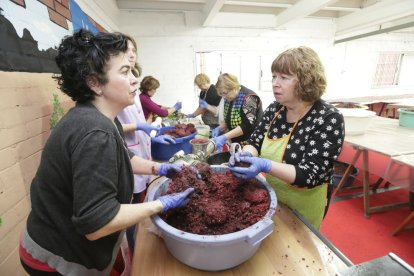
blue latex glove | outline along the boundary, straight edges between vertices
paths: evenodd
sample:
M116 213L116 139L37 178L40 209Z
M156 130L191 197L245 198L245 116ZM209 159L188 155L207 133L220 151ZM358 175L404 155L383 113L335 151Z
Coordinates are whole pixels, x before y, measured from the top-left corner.
M161 144L176 144L176 142L172 136L168 135L161 135L151 138L151 142L155 142Z
M243 152L237 152L233 155L230 157L229 162L228 161L229 166L234 167L236 162L240 162L240 157L253 157L253 155L249 152L245 152L241 151Z
M224 134L222 135L221 135L217 137L212 138L212 139L215 143L216 147L216 151L219 152L221 152L224 144L226 143L227 139L227 138Z
M187 114L186 117L189 118L194 118L194 116L191 112L190 114Z
M182 103L181 102L177 102L174 106L174 107L176 110L180 110L182 107Z
M205 100L201 99L199 101L199 107L202 108L207 109L208 105L208 104Z
M184 192L172 194L165 195L158 198L162 203L163 205L163 210L161 211L165 212L171 208L175 208L182 207L188 203L189 199L189 195L194 192L195 188L189 188L184 191Z
M158 133L158 132L160 129L160 127L158 126L152 126L151 124L143 123L137 123L136 126L136 130L139 130L143 131L148 135L150 135L151 131L154 130Z
M272 165L271 161L268 159L256 157L240 157L240 162L244 162L252 164L248 167L230 167L230 169L235 176L244 179L249 179L253 178L257 175L262 172L268 173L271 169Z
M218 137L219 136L221 131L220 132L220 127L217 127L213 129L212 134L212 138Z
M181 166L177 165L178 164L162 163L159 169L156 173L161 176L167 176L168 171L171 169L176 171L179 172L181 171Z

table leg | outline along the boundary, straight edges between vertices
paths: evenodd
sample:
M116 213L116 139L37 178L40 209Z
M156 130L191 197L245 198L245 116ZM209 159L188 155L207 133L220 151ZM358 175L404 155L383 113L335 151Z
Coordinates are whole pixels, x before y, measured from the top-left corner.
M341 179L338 185L334 190L331 197L334 198L337 192L342 188L350 174L351 174L353 168L361 153L361 151L359 150L357 150L351 162L348 166Z
M412 211L408 217L393 231L392 235L396 235L408 225L410 221L414 219L414 211Z
M364 201L364 213L365 217L369 217L370 210L369 201L369 197L370 185L369 180L368 161L368 152L367 150L363 150L363 168L364 172L363 179L363 191L364 197L363 195Z

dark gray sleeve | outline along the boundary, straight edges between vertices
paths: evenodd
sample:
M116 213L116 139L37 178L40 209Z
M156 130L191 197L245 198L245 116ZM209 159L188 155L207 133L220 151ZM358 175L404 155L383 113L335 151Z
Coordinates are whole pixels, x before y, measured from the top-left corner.
M72 220L78 233L83 235L94 232L102 227L112 220L118 212L120 208L120 204L117 198L118 190L118 174L120 163L117 152L118 148L116 140L113 134L103 131L92 131L85 136L76 147L72 155L73 187L72 186L73 198L73 213Z

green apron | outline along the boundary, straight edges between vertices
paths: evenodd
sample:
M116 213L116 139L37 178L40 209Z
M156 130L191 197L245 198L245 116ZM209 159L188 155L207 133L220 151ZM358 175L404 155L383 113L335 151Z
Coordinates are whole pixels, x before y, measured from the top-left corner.
M306 188L301 188L290 184L276 177L266 174L266 179L275 189L278 201L282 202L292 209L296 210L312 224L315 228L319 230L324 214L326 203L328 182L310 189ZM268 133L265 133L264 140L261 149L261 157L269 159L273 161L281 163L283 160L284 154L292 133L296 126L299 120L294 125L290 134L281 138L272 140L268 138ZM283 108L282 108L275 116L270 125L271 125Z

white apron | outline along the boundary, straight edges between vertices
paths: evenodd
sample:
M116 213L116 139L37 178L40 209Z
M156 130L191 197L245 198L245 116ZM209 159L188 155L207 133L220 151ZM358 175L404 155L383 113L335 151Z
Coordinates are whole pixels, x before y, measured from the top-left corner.
M125 139L128 147L134 154L147 160L151 160L151 139L145 132L141 131L132 131L134 132L125 133ZM127 107L119 113L117 117L121 124L139 123L146 123L140 100L139 95L136 95L134 104ZM138 175L134 174L134 189L133 193L139 193L145 190L147 184L150 180L151 175Z

